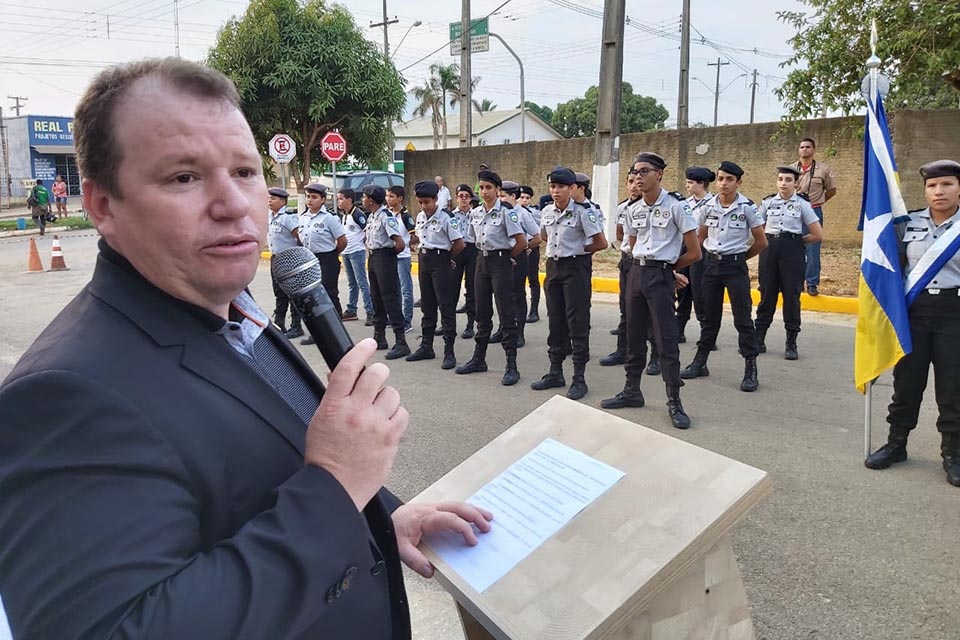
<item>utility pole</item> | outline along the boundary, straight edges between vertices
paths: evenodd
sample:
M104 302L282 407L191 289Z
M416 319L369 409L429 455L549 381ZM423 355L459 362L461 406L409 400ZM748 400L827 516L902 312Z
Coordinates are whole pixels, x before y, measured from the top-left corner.
M12 208L12 183L9 164L9 156L6 127L3 118L3 108L0 106L0 152L2 154L3 173L2 178L5 189L7 200L7 206ZM3 192L0 190L0 208L2 208L3 200Z
M460 67L461 71L460 82L460 138L459 143L461 148L467 148L472 146L472 80L471 59L472 33L470 0L461 0L461 60Z
M521 143L525 142L525 79L524 68L521 59L502 37L495 33L489 32L488 36L498 40L516 60L519 66L520 92L520 112L521 118L520 122L521 130Z
M753 124L754 122L755 106L756 93L758 85L757 80L758 71L755 68L753 71L753 76L751 86L751 95L750 118L750 123Z
M174 19L175 41L175 55L178 59L180 56L180 45L179 22L179 0L174 0Z
M689 113L689 79L690 35L690 0L683 0L683 6L681 32L681 42L679 88L677 115L677 128L682 129L688 127Z
M388 28L390 24L394 24L398 22L396 16L391 20L388 19L387 8L387 0L383 0L383 20L379 23L370 23L371 28L383 27L384 49L384 55L388 60L390 56L389 49Z
M721 61L719 56L716 63L707 63L708 66L717 66L715 100L713 126L716 127L718 123L718 112L720 89L720 77L721 67L729 65L730 63Z
M603 210L608 211L606 237L613 237L616 222L615 209L618 200L620 116L622 96L623 50L625 16L625 0L604 0L603 21L594 165L592 182L594 197Z
M15 111L18 118L20 116L20 112L28 98L19 96L9 96L8 94L7 98L15 101L15 105L12 107Z

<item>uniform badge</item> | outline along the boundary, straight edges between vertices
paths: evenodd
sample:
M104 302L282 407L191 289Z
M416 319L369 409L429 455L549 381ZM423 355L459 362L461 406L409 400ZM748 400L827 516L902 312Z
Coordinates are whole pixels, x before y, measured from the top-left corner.
M670 217L670 211L668 210L664 210L662 216L663 214L663 218L666 219Z
M510 215L510 220L514 222L518 222L518 217L516 213L515 212L511 212Z
M388 224L393 227L397 227L398 223L396 218L392 216L388 218Z
M659 217L661 216L661 212L660 208L656 208L654 211L654 217Z
M789 203L787 206L788 211L789 210L793 210L794 209L794 205L793 203Z
M597 217L593 211L588 212L588 218L592 223L596 223L597 221Z

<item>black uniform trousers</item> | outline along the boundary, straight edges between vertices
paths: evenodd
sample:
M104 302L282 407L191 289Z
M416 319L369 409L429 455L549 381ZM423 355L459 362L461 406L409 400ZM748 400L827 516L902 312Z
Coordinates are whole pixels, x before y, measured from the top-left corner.
M800 332L801 318L801 309L800 298L804 283L805 271L805 248L801 234L787 233L777 235L767 234L768 246L760 255L758 277L761 298L757 308L755 325L758 332L765 333L772 323L779 293L783 295L782 315L786 331L796 333Z
M697 344L699 349L712 350L716 343L722 321L724 289L728 292L734 318L734 324L738 333L740 353L745 357L755 357L759 351L752 314L749 272L745 259L746 253L717 256L709 252L705 259L703 278L702 282L705 316L702 326L700 339Z
M495 303L502 331L502 345L507 355L515 355L518 335L514 302L514 273L510 249L484 251L477 249L475 282L476 328L475 342L479 345L487 345L493 328L493 311Z
M619 323L617 329L617 351L626 353L627 337L627 323L626 314L628 290L628 278L632 265L632 257L622 252L618 263L619 285L619 294L618 296L620 315Z
M436 334L438 311L445 343L453 342L456 337L456 297L454 277L454 269L451 265L450 251L446 250L421 248L418 253L418 278L421 296L422 336L425 341L432 341Z
M648 334L652 327L652 339L658 350L662 378L667 385L679 387L683 385L680 375L680 363L678 339L678 330L674 309L676 282L671 264L657 261L647 261L647 265L631 264L627 280L626 315L627 353L625 360L625 371L628 376L639 380L645 369L647 356L647 340L651 338ZM625 259L632 264L632 258Z
M936 295L923 291L909 309L909 315L912 351L897 363L893 372L893 395L887 419L892 431L906 432L916 427L923 395L926 388L931 362L934 369L935 397L938 408L937 428L941 433L960 434L960 349L960 297L957 289L943 289Z
M300 316L296 306L291 303L289 298L279 285L275 278L272 282L275 299L275 303L274 320L277 325L285 329L288 328L285 321L288 308L289 308L291 317L291 323L290 327L297 327L301 326ZM271 263L275 257L271 256Z
M321 281L323 286L331 300L339 316L342 315L342 309L339 297L339 278L341 267L339 259L339 254L335 251L314 253L318 260L321 272Z
M524 252L515 258L513 283L514 301L514 306L516 317L518 337L523 335L525 326L528 309L526 293L526 282L528 275L528 266L526 252Z
M384 333L388 318L396 335L403 335L404 321L400 299L400 285L397 264L397 254L393 247L370 250L368 261L368 269L371 298L374 308L374 323L375 333Z
M455 266L453 273L456 297L455 306L459 301L460 282L465 281L465 304L468 323L473 323L476 315L475 279L478 250L474 243L466 243L464 249L454 258Z
M527 274L526 278L529 282L530 296L530 309L534 310L538 309L541 291L541 286L539 277L540 259L540 245L535 248L531 249L527 257Z
M702 259L689 265L689 285L684 289L689 289L692 300L692 304L695 316L698 322L702 323L706 317L703 294L703 287L704 259Z
M548 316L548 356L551 363L561 363L569 353L575 366L586 364L589 360L589 345L592 259L590 254L555 259L547 258L546 275L544 282L544 291Z

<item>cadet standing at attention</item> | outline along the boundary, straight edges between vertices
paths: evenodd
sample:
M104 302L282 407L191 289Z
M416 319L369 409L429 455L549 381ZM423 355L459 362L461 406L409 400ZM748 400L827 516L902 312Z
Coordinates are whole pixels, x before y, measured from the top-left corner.
M798 360L797 339L801 323L801 307L800 298L804 283L805 267L805 244L823 241L822 226L810 203L796 192L800 170L790 165L777 167L777 192L765 198L761 203L759 212L764 221L768 247L759 257L758 281L761 297L757 308L755 324L759 353L766 352L765 339L776 309L778 295L783 294L782 316L786 332L785 360ZM803 234L804 227L810 232Z
M562 365L567 355L571 354L574 367L572 382L566 394L569 399L579 400L589 391L585 381L585 368L589 358L590 311L591 297L591 253L605 249L608 244L594 208L576 203L571 196L576 177L571 169L560 167L552 171L548 177L549 187L554 203L546 207L541 214L541 236L546 246L546 277L544 283L548 317L548 356L550 363L549 372L530 385L533 390L543 390L566 386Z
M417 350L406 357L406 361L416 361L436 358L433 345L437 324L437 313L439 308L444 345L444 357L440 368L447 370L456 367L454 348L456 336L456 325L453 258L464 249L464 243L457 221L452 212L438 207L437 197L440 191L436 181L421 181L416 183L414 191L421 211L417 216L412 244L418 253L418 276L421 298L421 321L422 333L421 344Z
M626 182L628 198L618 204L617 213L616 239L620 244L620 259L618 263L619 283L619 294L618 298L620 315L620 320L617 328L610 332L617 337L617 349L599 360L600 366L615 366L624 364L627 351L626 320L626 308L627 278L632 263L631 256L631 247L624 233L624 224L630 208L641 197L636 182L632 166L627 175Z
M394 347L385 355L388 360L396 359L411 354L405 339L404 324L400 300L400 286L396 256L404 250L405 244L400 231L400 221L385 207L386 191L378 185L365 185L363 191L362 205L369 214L365 230L367 247L369 251L368 266L371 296L374 308L374 335L378 350L389 349L385 334L388 319L394 331L396 341Z
M738 192L744 171L733 162L725 161L720 164L717 174L718 193L703 209L699 237L706 252L702 284L705 316L695 358L681 373L681 378L686 379L708 376L707 359L716 342L722 322L724 290L728 293L739 339L739 350L745 361L745 369L740 389L748 393L758 389L758 374L756 360L759 349L752 314L749 271L746 262L768 247L762 220L754 203ZM753 244L747 247L752 236Z
M299 217L299 238L302 245L316 255L320 265L322 283L340 317L342 310L339 298L339 281L340 267L339 254L347 245L346 231L338 216L333 215L325 208L326 186L316 183L311 183L305 187L307 208ZM311 335L300 342L304 345L315 344L315 337Z
M286 208L289 196L288 192L281 188L270 188L268 201L269 213L268 246L271 253L271 260L280 252L286 249L299 246L299 222L297 214ZM286 333L288 338L296 338L304 335L299 314L295 306L290 304L289 298L274 279L273 287L276 303L274 315L274 320L281 331ZM288 306L291 314L291 320L290 331L286 329L285 320Z
M934 371L936 402L938 406L937 428L941 435L941 457L947 480L951 485L960 487L960 350L960 204L960 164L951 160L939 160L920 168L928 208L912 212L897 226L901 257L905 272L912 352L901 359L893 369L893 396L888 411L889 441L865 460L865 467L872 469L882 469L907 459L907 442L910 432L916 427L931 363Z
M500 193L501 201L515 212L524 231L527 242L527 249L515 258L515 262L513 278L514 306L516 314L518 339L517 344L518 348L525 346L525 325L527 317L527 304L525 284L529 268L527 262L528 252L533 248L538 248L541 242L539 225L535 221L529 210L519 205L518 200L520 184L510 181L504 181ZM490 342L499 342L501 337L496 338L492 337ZM499 327L496 334L501 334Z
M465 292L464 305L456 310L457 313L464 313L468 316L466 326L461 336L464 339L471 339L475 336L474 327L476 309L475 302L475 281L477 254L476 240L473 236L471 223L473 206L470 206L475 194L467 184L459 184L456 190L456 207L453 212L458 224L458 228L464 236L465 248L455 257L454 284L456 295L455 301L459 300L460 285L462 280Z
M501 176L489 170L481 170L478 174L478 185L482 203L472 211L470 234L475 239L478 252L475 285L477 330L475 351L471 360L455 369L459 375L487 371L486 352L493 325L493 305L495 301L503 332L502 344L506 357L506 365L501 384L508 386L516 384L520 379L516 363L517 329L513 297L513 269L517 258L526 253L526 237L516 212L503 204L497 196L502 184Z
M530 298L529 312L526 318L526 323L534 323L540 321L539 310L539 305L541 290L539 275L539 267L541 251L539 245L527 248L527 281L529 282ZM532 200L534 192L530 186L521 185L518 203L530 213L537 229L537 237L539 235L541 211Z
M689 280L689 285L678 291L677 310L677 318L679 330L678 343L686 343L685 328L690 318L692 308L698 323L702 324L705 317L703 311L702 288L703 260L702 259L690 265L683 273ZM704 206L713 196L708 191L709 184L716 179L715 173L706 167L688 167L685 173L686 179L687 203L699 225L703 221L699 218Z
M397 255L398 265L398 275L400 283L401 306L403 315L404 331L408 332L412 331L412 325L414 304L412 272L411 235L415 227L415 220L404 204L405 194L404 186L392 185L386 191L386 205L391 214L398 218L400 222L399 230L404 242L404 249Z
M627 285L627 356L625 364L626 382L623 390L614 397L601 401L601 407L609 409L644 406L645 402L640 387L645 361L648 326L652 325L654 341L658 343L662 376L666 389L668 411L673 427L687 430L691 423L681 403L679 391L681 386L678 335L674 307L675 287L688 285L687 278L677 272L700 258L700 247L696 233L697 225L682 195L666 191L661 184L666 161L659 155L651 152L642 152L634 158L635 184L642 195L626 213L624 231L632 251L631 265ZM681 257L681 248L687 249Z

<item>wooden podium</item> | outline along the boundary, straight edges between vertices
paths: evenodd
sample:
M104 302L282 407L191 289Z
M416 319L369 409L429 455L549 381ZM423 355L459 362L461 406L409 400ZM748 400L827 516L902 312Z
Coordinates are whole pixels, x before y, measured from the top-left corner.
M426 546L422 548L436 568L436 577L455 598L467 640L577 640L581 639L650 640L748 640L754 637L746 595L729 539L730 529L770 490L772 483L765 472L571 400L556 395L413 499L413 503L466 499L548 437L624 471L626 476L483 593L478 593Z

